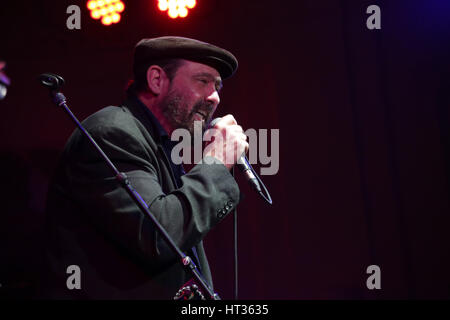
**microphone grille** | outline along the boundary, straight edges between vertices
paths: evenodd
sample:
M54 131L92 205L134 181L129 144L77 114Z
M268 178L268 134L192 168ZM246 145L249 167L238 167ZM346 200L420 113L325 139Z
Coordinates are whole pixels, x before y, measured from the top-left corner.
M221 119L221 117L218 117L214 119L210 122L209 127L210 128L214 127Z

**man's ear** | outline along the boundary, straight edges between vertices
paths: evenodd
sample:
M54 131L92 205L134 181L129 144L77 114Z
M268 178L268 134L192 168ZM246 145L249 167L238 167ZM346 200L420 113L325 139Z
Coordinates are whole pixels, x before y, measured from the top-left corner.
M161 94L164 89L164 87L169 80L164 70L160 67L156 65L153 65L148 68L147 73L147 84L149 89L153 94L157 95Z

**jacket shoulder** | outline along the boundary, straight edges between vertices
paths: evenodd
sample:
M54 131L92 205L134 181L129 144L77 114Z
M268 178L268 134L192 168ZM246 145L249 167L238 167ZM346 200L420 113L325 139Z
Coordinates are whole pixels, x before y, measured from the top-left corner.
M130 129L136 126L136 120L130 112L127 112L127 109L122 106L107 106L94 113L89 116L82 122L86 129L93 129L97 127L116 127L120 128L122 127Z
M158 148L152 135L143 124L143 120L136 117L130 112L126 106L107 106L92 114L82 121L82 125L95 141L103 148L120 148L132 153L155 153ZM87 141L83 136L82 132L77 128L70 137L65 148L65 152L76 152L81 151L81 147L86 145Z

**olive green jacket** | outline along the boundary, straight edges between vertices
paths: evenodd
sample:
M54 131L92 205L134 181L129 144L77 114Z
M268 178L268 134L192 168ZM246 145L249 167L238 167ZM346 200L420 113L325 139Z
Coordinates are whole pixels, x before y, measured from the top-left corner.
M44 298L117 299L171 299L177 291L191 277L184 270L176 257L157 232L150 219L143 214L113 176L112 172L81 132L77 128L70 138L63 152L48 194L46 231L47 239L46 256L47 260L46 275L40 289ZM82 124L119 170L127 175L131 183L147 204L150 210L182 251L192 256L191 247L196 248L200 270L207 281L212 285L212 279L202 242L205 235L225 217L239 202L240 192L235 180L223 164L198 164L182 177L182 186L177 188L174 175L167 157L142 104L130 98L120 107L106 107L87 118ZM79 266L81 289L70 289L76 282L74 269L67 269L72 265Z

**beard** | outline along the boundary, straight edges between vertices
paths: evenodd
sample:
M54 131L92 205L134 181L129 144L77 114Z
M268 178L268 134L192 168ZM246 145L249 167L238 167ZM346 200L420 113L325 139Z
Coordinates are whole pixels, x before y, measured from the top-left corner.
M202 128L204 132L207 129L211 120L213 113L212 103L201 100L198 100L191 109L185 101L187 101L175 90L171 90L162 101L160 107L163 115L173 128L183 128L188 130L193 136L194 132L194 119L197 113L203 114Z

